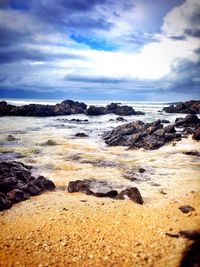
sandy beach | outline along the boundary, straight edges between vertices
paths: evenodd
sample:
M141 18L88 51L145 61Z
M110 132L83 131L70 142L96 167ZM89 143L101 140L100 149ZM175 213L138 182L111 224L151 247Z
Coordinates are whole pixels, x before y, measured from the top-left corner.
M112 266L178 266L183 252L190 242L183 237L173 238L165 235L168 233L176 234L181 230L195 230L199 229L200 223L200 191L190 192L184 197L171 199L167 197L159 202L147 203L143 206L127 201L104 199L100 199L80 194L79 193L72 195L65 192L58 191L45 194L15 205L11 210L2 212L0 216L0 224L1 228L0 235L0 266ZM195 212L184 214L177 208L182 205L190 205L195 208Z

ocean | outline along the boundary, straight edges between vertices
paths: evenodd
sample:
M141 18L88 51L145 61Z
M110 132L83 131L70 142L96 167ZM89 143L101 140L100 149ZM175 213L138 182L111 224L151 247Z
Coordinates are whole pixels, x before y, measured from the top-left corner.
M102 133L124 123L116 121L117 115L111 114L99 116L88 116L80 114L66 116L52 117L0 117L0 160L17 160L33 166L36 175L41 174L53 180L59 190L66 190L69 181L80 179L89 179L101 181L101 188L94 188L93 191L97 190L105 191L109 189L122 189L133 186L137 186L146 200L147 201L163 198L162 192L176 196L177 193L182 194L195 186L199 185L199 162L193 158L185 155L181 152L197 149L199 145L190 139L182 139L182 141L166 145L157 150L151 151L146 151L142 149L136 150L127 150L126 147L107 147L101 137ZM150 122L160 119L165 119L173 123L176 117L184 117L184 114L167 114L162 111L163 107L169 105L169 103L164 103L128 102L119 102L131 106L136 110L145 112L145 115L131 116L124 117L128 122L139 120L146 122ZM15 100L11 99L6 101L11 104L20 105L30 103L54 104L62 101L34 100ZM89 105L106 105L111 101L83 101ZM86 134L90 137L84 138L78 138L74 135L81 132ZM143 173L138 173L138 168L143 168L147 171ZM187 186L180 190L180 186L187 180ZM48 140L54 141L54 145L45 145ZM7 140L10 134L16 139L12 141ZM71 119L79 119L80 121L71 121Z

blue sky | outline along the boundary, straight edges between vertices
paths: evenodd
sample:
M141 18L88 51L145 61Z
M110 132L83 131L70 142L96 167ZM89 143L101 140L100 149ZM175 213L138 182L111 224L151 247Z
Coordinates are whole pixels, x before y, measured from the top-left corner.
M148 0L55 0L0 0L0 97L56 98L93 99L173 101L200 98L200 0L170 0L166 1Z

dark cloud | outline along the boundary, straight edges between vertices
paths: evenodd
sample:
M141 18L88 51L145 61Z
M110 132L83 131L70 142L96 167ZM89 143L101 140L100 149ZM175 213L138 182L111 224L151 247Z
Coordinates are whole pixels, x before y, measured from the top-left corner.
M85 83L90 83L111 84L115 84L122 83L127 81L127 79L117 78L101 77L92 77L76 75L68 75L63 79L66 81L78 82Z
M40 51L32 49L24 49L20 48L16 50L14 50L0 51L0 64L4 64L18 62L26 60L30 61L34 61L45 62L54 61L60 59L83 59L83 57L78 55L69 54L61 53L53 53L55 54Z
M185 34L193 37L198 38L200 37L200 29L185 29L184 32Z
M2 47L7 48L11 46L15 46L19 44L20 43L27 42L25 41L32 42L31 33L27 33L21 32L4 27L1 24L0 29L0 47Z
M177 41L186 40L186 36L182 35L178 36L170 36L169 38L175 41Z

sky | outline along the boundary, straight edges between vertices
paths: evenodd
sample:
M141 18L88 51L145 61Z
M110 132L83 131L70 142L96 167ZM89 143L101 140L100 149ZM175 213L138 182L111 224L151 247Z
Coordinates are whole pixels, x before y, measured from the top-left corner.
M147 101L179 101L191 99L200 99L200 0L194 0L63 0L0 0L0 97L61 99L66 98L81 100L124 100Z

